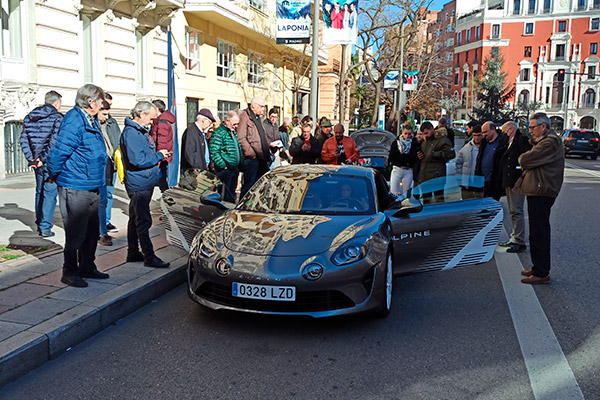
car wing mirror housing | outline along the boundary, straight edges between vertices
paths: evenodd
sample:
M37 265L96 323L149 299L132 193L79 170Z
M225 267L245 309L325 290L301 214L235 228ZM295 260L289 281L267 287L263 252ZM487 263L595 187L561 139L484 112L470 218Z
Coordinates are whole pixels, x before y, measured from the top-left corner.
M203 205L207 205L215 207L222 210L226 210L230 209L226 205L222 203L220 194L216 192L212 192L201 196L200 200Z
M405 216L412 213L418 213L422 211L423 207L422 203L417 200L412 196L399 201L400 205L399 209L395 212L392 216L397 218Z

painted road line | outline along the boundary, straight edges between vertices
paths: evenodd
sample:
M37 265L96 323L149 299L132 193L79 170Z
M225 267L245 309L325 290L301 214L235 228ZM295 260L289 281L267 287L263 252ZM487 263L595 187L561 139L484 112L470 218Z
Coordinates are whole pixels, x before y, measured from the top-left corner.
M600 178L600 172L595 171L583 168L571 163L565 162L565 166L567 167L581 171L593 176L598 177Z
M494 256L524 360L527 369L535 399L543 400L585 399L559 343L531 285L524 284L520 282L523 267L517 254L506 253L505 249L497 248Z

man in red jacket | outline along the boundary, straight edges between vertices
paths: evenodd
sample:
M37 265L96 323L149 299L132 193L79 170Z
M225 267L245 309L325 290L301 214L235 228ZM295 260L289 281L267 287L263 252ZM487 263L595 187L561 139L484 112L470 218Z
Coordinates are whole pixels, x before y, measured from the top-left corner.
M159 166L160 174L158 185L161 191L165 191L169 186L167 181L168 177L168 164L172 161L173 141L173 130L171 124L175 123L176 119L175 115L166 109L165 103L161 100L157 99L152 102L157 108L160 113L159 115L152 123L150 134L156 146L156 151L166 150L167 154L164 160L161 161Z
M344 128L342 124L337 124L334 128L334 137L329 138L324 142L321 154L321 157L324 163L336 165L345 164L351 164L355 162L360 158L360 154L353 139L344 136Z

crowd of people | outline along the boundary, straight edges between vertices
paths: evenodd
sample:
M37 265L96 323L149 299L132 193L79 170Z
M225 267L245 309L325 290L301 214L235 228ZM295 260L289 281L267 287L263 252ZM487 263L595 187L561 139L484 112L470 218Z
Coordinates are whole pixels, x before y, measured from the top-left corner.
M208 108L199 109L195 120L183 133L180 165L173 165L173 124L176 119L161 100L138 102L124 121L123 132L110 113L113 97L95 85L87 84L78 89L73 110L61 115L62 97L57 91L49 91L45 97L45 104L34 109L25 119L20 144L36 178L35 212L38 232L42 237L54 236L52 218L58 197L65 233L64 261L62 281L70 286L84 287L88 284L83 278L107 279L109 274L98 271L94 262L97 245L112 246L112 238L107 234L118 230L110 221L118 159L120 153L124 171L123 181L129 200L129 219L127 227L127 262L143 262L148 267L163 268L170 266L155 255L149 232L151 225L150 202L156 185L163 191L169 187L167 177L171 168L179 169L181 181L211 176L218 185L225 201L232 202L242 198L257 180L270 169L282 163L301 164L355 164L361 156L353 139L345 135L343 124L333 125L329 119L321 117L315 130L311 116L287 118L278 126L278 109L272 108L265 114L265 99L254 97L246 110L228 112L220 122ZM453 130L441 118L436 129L430 122L424 122L416 133L408 123L390 147L388 162L391 167L390 191L399 196L415 185L446 176L446 163L456 157L455 172L460 180L462 199L506 196L513 229L508 241L498 244L514 254L526 250L524 204L526 198L529 216L530 245L533 267L524 272L523 283L541 283L549 281L550 259L550 210L563 182L564 154L559 137L551 131L548 116L538 112L530 119L531 139L520 132L517 123L508 120L499 128L490 120L480 125L474 121L468 124L465 145L455 154ZM423 197L423 202L444 202L444 194L442 189ZM477 183L477 177L483 180L483 186Z

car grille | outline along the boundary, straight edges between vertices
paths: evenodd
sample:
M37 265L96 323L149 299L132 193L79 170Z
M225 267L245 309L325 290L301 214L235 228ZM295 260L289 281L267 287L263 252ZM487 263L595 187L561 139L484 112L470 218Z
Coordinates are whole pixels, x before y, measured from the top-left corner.
M205 282L196 290L196 294L210 301L217 303L234 307L260 311L277 312L310 312L334 310L346 308L354 307L355 303L343 293L333 290L296 292L296 301L280 301L260 300L232 297L232 285L221 285L210 282Z

